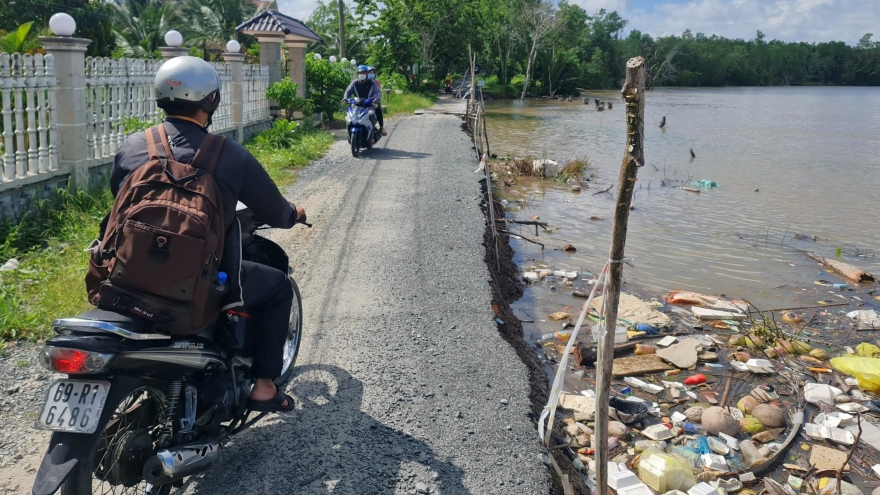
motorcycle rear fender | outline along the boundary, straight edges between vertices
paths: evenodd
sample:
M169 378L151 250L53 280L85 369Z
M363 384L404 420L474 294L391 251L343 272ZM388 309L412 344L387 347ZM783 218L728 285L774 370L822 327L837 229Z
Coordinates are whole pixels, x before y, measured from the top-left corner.
M32 490L33 495L51 495L55 493L85 456L91 453L103 430L118 403L129 394L145 384L139 379L125 376L103 377L95 377L89 376L89 379L96 378L109 380L111 384L110 391L96 431L91 434L82 434L62 432L54 432L51 437L50 444L38 470Z

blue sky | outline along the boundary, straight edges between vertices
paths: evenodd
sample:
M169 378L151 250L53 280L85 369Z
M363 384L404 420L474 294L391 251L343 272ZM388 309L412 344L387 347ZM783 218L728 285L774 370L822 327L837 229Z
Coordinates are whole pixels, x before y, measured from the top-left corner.
M854 45L866 32L875 32L874 40L880 40L880 0L569 0L591 13L603 8L616 11L628 21L627 30L636 29L654 35L681 34L686 28L695 33L716 34L727 37L752 39L758 29L763 31L768 39L779 39L787 41L822 41L841 40ZM307 19L316 4L316 0L278 0L279 9L284 13L303 20Z

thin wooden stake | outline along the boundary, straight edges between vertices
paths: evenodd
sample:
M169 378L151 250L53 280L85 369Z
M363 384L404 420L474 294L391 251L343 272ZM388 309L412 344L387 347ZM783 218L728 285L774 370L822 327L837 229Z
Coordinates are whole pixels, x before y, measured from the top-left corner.
M618 195L614 215L611 247L609 256L610 264L604 291L603 304L605 308L604 319L605 332L598 349L596 416L596 482L599 494L604 495L608 485L608 474L607 469L609 458L608 441L608 416L607 412L610 396L611 374L614 355L614 338L617 320L623 265L624 251L630 205L634 192L638 168L644 165L643 134L645 70L645 58L637 57L629 60L626 66L626 77L622 92L626 108L627 137L618 185Z

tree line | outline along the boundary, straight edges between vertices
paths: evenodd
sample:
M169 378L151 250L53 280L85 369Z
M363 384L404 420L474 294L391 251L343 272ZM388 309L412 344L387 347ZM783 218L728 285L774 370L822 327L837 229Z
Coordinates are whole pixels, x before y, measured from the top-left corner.
M511 96L573 94L579 89L617 88L622 83L625 60L640 54L647 59L648 86L790 85L880 85L880 43L868 32L854 46L841 42L806 43L769 40L759 30L752 40L734 39L686 31L680 35L654 36L634 29L624 36L627 21L614 11L589 12L564 0L443 0L351 0L342 6L343 32L340 38L338 0L327 0L305 22L324 39L308 48L315 53L350 57L376 66L397 88L422 89L439 84L447 73L461 73L468 65L468 48L475 52L478 65L489 73L488 88ZM255 39L235 35L233 28L262 9L276 9L275 3L256 0L0 0L0 31L0 36L14 40L17 27L33 21L32 37L45 30L49 16L58 11L70 12L78 22L77 36L92 38L89 55L155 58L169 28L180 31L193 54L216 58L230 38L238 37L254 62L259 50Z

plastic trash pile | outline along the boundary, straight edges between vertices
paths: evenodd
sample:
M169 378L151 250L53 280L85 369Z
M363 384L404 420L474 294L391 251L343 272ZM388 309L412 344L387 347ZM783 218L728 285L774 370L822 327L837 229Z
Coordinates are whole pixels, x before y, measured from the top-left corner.
M574 374L577 391L563 394L560 404L565 440L574 463L582 468L587 483L594 483L594 447L602 440L610 446L609 487L624 495L714 495L771 493L777 495L815 494L832 495L837 492L837 470L843 469L841 491L848 495L864 494L880 478L880 402L874 394L880 392L880 347L866 342L853 347L809 343L802 333L805 316L794 312L783 313L779 323L749 311L748 303L689 292L672 292L661 305L622 293L620 308L622 325L616 331L612 394L608 409L610 438L596 440L593 430L595 418L594 344L588 336L576 345ZM541 343L549 359L571 335L566 331L543 335ZM875 310L860 310L846 315L858 325L878 323ZM667 314L681 317L694 331L675 331L683 322L673 322ZM595 322L602 319L595 310L589 314Z

